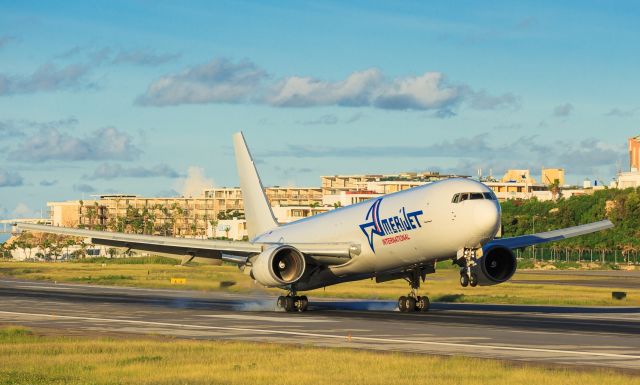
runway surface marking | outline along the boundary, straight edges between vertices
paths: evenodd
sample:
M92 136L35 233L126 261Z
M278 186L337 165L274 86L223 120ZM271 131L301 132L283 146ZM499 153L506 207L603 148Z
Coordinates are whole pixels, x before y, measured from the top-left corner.
M421 341L387 338L352 336L339 335L265 329L198 325L122 319L74 316L54 315L34 313L0 311L1 314L20 316L35 317L51 319L62 319L92 321L112 323L122 323L164 327L171 327L188 328L204 330L220 330L269 334L289 335L330 339L337 339L344 340L347 338L354 341L425 345L484 350L485 349L505 351L518 351L540 353L549 353L578 356L604 357L608 358L629 359L640 359L640 355L633 355L597 352L536 348L518 347L502 345L487 345L443 342L425 341Z
M23 289L35 288L40 289L44 288L52 290L73 290L73 288L67 287L54 287L34 285L18 285L20 286L16 286L16 288Z
M294 318L280 317L258 316L243 315L227 314L213 314L211 315L197 315L200 317L217 318L237 320L263 321L283 323L322 323L327 322L329 323L338 322L334 320L315 318Z

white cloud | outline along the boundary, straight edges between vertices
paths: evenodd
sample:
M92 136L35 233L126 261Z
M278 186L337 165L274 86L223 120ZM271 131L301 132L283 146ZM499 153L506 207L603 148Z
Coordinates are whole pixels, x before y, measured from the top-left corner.
M127 178L142 178L157 177L176 178L180 176L180 174L166 164L159 164L150 168L146 168L141 166L131 167L124 167L119 164L115 164L103 163L97 167L91 175L85 175L84 179L104 179Z
M211 179L206 177L203 168L194 166L190 166L188 169L186 178L178 180L175 185L176 190L179 191L182 196L187 197L197 197L201 196L204 190L214 186L214 181Z
M308 77L290 77L282 81L273 88L266 100L269 104L276 106L299 107L327 105L356 106L370 105L373 91L382 83L383 77L381 72L376 69L369 69L364 71L356 72L348 76L344 81L328 82Z
M83 160L132 160L138 158L141 151L133 142L132 137L114 127L106 127L94 131L82 137L77 137L67 133L61 132L55 128L50 130L42 129L27 138L14 150L9 153L8 159L12 160L32 162L42 162L52 160L74 161Z
M185 104L216 103L237 103L245 101L254 93L260 84L266 77L266 73L249 61L244 61L236 63L226 59L216 59L208 63L189 68L179 74L164 76L150 84L145 94L136 99L136 104L161 106Z
M137 98L136 104L160 106L207 103L248 103L265 104L277 107L305 107L328 106L365 107L400 110L434 110L437 117L455 116L454 108L466 102L471 109L518 108L521 98L513 94L491 95L484 90L474 91L470 86L462 84L455 85L447 82L442 72L428 72L415 76L388 78L379 69L371 68L351 73L345 79L332 81L302 76L286 76L278 80L267 82L272 77L249 61L235 63L227 59L217 59L208 63L188 68L180 74L164 76L152 82L145 93Z
M26 204L21 202L17 204L10 214L11 218L30 218L39 217L39 212L38 214Z
M1 168L0 169L0 187L12 187L19 186L23 185L23 177L19 173Z

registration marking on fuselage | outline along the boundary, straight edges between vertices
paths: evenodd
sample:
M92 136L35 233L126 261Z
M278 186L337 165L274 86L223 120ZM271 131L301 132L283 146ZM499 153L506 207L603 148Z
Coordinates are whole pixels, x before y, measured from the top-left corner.
M283 323L330 323L338 321L321 318L299 317L280 317L258 316L247 315L225 314L213 314L209 315L200 315L200 317L218 318L225 319L237 320L242 321L261 321Z

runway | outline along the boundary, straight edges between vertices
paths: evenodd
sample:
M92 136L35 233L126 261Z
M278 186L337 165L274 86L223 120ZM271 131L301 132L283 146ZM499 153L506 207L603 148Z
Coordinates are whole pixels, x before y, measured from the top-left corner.
M273 312L275 298L256 295L109 287L103 286L53 283L2 279L0 283L0 324L15 324L59 330L63 334L103 334L164 335L182 338L264 341L448 355L462 355L551 364L567 364L581 366L598 366L640 370L640 308L608 308L461 304L434 303L429 313L406 314L394 311L395 301L319 300L311 298L310 310L304 314Z

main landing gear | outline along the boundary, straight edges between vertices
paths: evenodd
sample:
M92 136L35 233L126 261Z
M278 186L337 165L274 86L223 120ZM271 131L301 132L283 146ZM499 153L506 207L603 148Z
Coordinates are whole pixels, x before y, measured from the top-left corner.
M308 304L308 300L307 296L299 296L295 295L295 291L292 291L285 296L279 296L277 300L277 307L286 311L287 312L303 312L307 310Z
M417 268L410 271L408 275L404 278L409 283L412 291L406 296L401 296L398 301L398 307L401 312L413 312L420 311L424 312L428 311L430 304L429 298L426 296L418 296L416 291L420 288L421 277L423 281L427 273L422 274L423 272Z
M460 283L463 288L469 286L473 287L477 286L478 282L478 278L476 274L472 272L472 268L476 263L476 250L472 249L464 249L463 253L461 257L457 259L456 263L461 266L460 273Z

